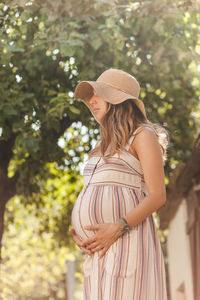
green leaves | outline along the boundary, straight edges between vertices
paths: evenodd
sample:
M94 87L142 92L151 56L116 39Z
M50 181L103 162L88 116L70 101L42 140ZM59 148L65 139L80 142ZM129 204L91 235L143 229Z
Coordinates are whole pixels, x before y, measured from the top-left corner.
M1 274L0 279L1 291L1 295L4 299L17 296L21 299L27 299L31 297L44 298L49 298L54 297L61 299L65 299L65 283L64 279L66 271L66 260L71 258L75 259L75 257L82 262L80 250L75 249L73 254L70 250L74 245L59 245L52 233L55 223L52 216L58 215L59 210L59 203L56 204L51 197L46 195L46 199L37 198L36 203L24 203L24 199L20 197L14 197L8 204L5 219L6 230L2 250L3 260L1 264ZM67 240L67 229L65 229L65 240ZM48 223L51 227L50 231L47 225ZM79 274L80 277L80 269Z
M141 86L141 97L145 104L148 116L151 121L163 123L168 129L171 135L171 147L168 155L178 162L186 160L191 150L199 122L199 79L198 63L199 59L199 33L200 23L199 14L194 6L188 7L180 3L158 0L154 1L133 3L128 1L110 1L104 0L86 1L87 5L83 5L83 1L79 0L66 2L49 0L28 3L22 0L9 2L9 9L3 9L5 2L0 4L0 16L3 22L0 31L1 46L0 65L0 124L2 131L0 143L6 142L7 148L6 153L14 153L7 163L13 165L12 174L19 170L18 192L22 193L40 190L40 182L36 179L44 172L47 162L58 161L62 168L73 168L79 160L84 157L84 151L78 152L80 140L76 135L66 144L67 150L58 145L60 136L64 137L71 125L80 120L85 127L97 126L88 109L80 102L73 101L73 92L78 82L82 80L95 80L106 69L112 67L121 69L130 73L137 78ZM169 159L166 169L168 175L171 170L172 160ZM0 161L0 166L5 163L8 156L4 154ZM90 145L88 141L84 146L86 151L90 150ZM58 213L59 209L55 207L53 212ZM65 181L71 181L70 177L65 177ZM69 156L69 150L76 154ZM52 196L59 197L59 192ZM67 190L66 197L71 192ZM175 132L182 132L176 136Z
M81 111L75 107L71 105L70 104L69 108L71 112L75 114L80 115Z
M22 48L17 47L14 45L5 45L5 49L12 52L23 52L26 51Z
M146 104L146 108L153 120L164 122L170 126L181 126L181 115L176 123L176 112L182 103L191 102L183 108L184 114L189 114L191 109L198 100L196 94L198 73L196 74L198 57L199 16L194 10L184 10L164 1L151 1L147 4L141 3L135 4L124 1L122 6L113 1L109 2L97 0L93 3L88 3L84 8L81 1L70 2L64 5L60 1L54 6L52 0L46 2L38 3L37 1L26 7L23 3L14 1L8 11L3 11L3 5L0 9L1 13L6 17L0 32L2 43L1 69L1 80L0 88L2 101L0 101L1 117L3 132L2 138L8 139L12 132L24 138L19 143L24 151L31 151L35 155L40 153L40 147L45 148L48 142L42 136L56 136L54 143L73 121L79 118L87 124L88 116L85 118L80 111L83 106L73 102L69 93L73 91L78 81L86 79L95 80L102 71L109 67L118 67L136 76L141 85L143 94L142 98ZM188 144L192 144L189 135L189 131L185 130L184 140L188 140ZM69 117L69 123L62 120ZM89 114L88 110L84 109L84 114ZM161 94L155 93L160 88ZM36 126L37 130L33 130L32 126ZM181 139L178 147L182 147ZM173 108L170 102L173 98ZM151 90L147 87L151 85ZM53 157L57 155L52 153Z
M3 106L3 110L2 108L4 115L5 113L5 117L8 116L8 117L10 116L17 115L17 112L15 108L9 103L5 103Z
M36 138L35 138L32 136L29 137L24 141L28 151L31 152L37 152L39 150L39 146L37 141Z
M17 289L19 299L29 298L33 295L39 298L63 297L63 274L60 270L64 267L65 259L70 255L68 248L71 242L67 230L71 221L70 216L72 208L83 183L79 163L83 161L97 135L89 128L97 126L89 111L81 102L73 101L73 91L80 80L95 80L107 68L114 67L127 71L137 78L141 86L140 98L144 101L149 120L163 124L168 128L170 135L169 159L165 169L167 178L176 164L187 159L190 153L200 120L199 94L199 73L198 68L200 51L199 36L200 20L198 11L193 5L194 1L187 2L159 0L138 2L97 0L87 2L83 5L83 0L69 1L38 0L30 2L13 0L9 2L9 9L3 9L7 0L0 4L0 17L2 22L0 32L1 43L0 48L0 126L2 130L0 141L1 152L0 166L9 165L4 175L11 177L18 173L17 192L27 197L13 198L7 206L6 224L7 230L3 252L6 259L3 266L3 273L0 284L4 286L3 295L7 298L14 296ZM53 286L53 291L48 290L48 286ZM11 269L12 281L8 275ZM58 289L60 294L55 296Z
M93 36L95 37L90 39L90 43L92 47L95 51L99 49L102 44L102 38L101 38L97 36Z
M48 115L57 116L59 115L59 118L62 119L64 110L68 107L69 95L68 97L67 93L57 93L59 94L55 97L51 98L50 103L50 107L51 107L48 111Z
M33 136L29 136L25 137L22 135L18 135L16 139L16 147L18 148L22 148L25 153L27 152L32 154L37 152L39 149L39 147L37 139Z

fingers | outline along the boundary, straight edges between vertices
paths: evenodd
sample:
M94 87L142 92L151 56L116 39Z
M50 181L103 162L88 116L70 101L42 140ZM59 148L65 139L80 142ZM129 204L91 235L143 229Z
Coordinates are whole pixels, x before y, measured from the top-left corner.
M87 254L91 256L93 255L93 252L92 251L87 249L88 248L82 247L79 248Z
M83 227L87 230L96 230L100 229L100 223L99 225L95 225L85 226Z
M95 239L97 238L95 237L91 237L93 238L90 238L83 242L83 246L85 246L90 244L97 241Z
M97 239L96 235L91 238L90 238L85 241L84 241L78 237L74 229L75 228L70 228L69 231L73 236L74 240L79 248L87 254L91 256L94 255L94 252L99 251L101 251L99 259L100 258L102 258L105 254L110 246L106 245L108 243L103 242L104 245L102 245L102 241L100 245L99 243L101 242ZM100 226L101 225L95 225L91 226L84 226L89 230L98 230Z
M103 248L103 249L100 254L99 258L101 259L105 254L107 252L108 248Z
M89 249L85 247L83 247L83 245L81 244L83 244L81 239L77 238L79 237L74 237L74 239L79 248L85 252L86 254L93 255L93 252Z
M101 245L100 247L99 245L91 250L94 252L99 251L103 249Z
M70 228L69 231L73 236L77 234L76 233L74 229L75 228Z
M74 240L79 248L87 254L91 256L94 254L91 250L86 248L86 247L83 246L83 242L82 241L76 234L75 230L72 228L70 228L69 231L73 236Z
M82 242L81 240L74 238L74 239L76 243L79 247L83 247Z
M78 239L78 241L76 241L76 243L80 249L84 251L86 254L93 255L93 252L89 249L85 247L82 246L82 241L81 243Z
M94 248L98 246L99 247L103 247L100 245L99 244L97 241L95 241L93 242L88 245L86 245L87 249L93 250Z

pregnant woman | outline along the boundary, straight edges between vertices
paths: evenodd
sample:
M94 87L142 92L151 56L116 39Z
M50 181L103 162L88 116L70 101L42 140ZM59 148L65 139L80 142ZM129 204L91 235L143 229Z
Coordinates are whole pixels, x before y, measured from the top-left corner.
M158 123L153 123L148 120L143 102L139 98L140 86L137 80L130 74L121 70L111 68L103 72L96 81L83 81L78 84L75 90L75 99L79 98L87 105L95 119L99 123L100 139L94 148L90 151L88 160L83 171L84 185L77 199L72 212L72 222L73 228L69 230L73 235L75 242L87 255L83 265L84 285L84 300L167 300L165 264L158 233L152 213L166 203L166 193L164 177L164 165L166 158L166 151L169 140L168 131Z

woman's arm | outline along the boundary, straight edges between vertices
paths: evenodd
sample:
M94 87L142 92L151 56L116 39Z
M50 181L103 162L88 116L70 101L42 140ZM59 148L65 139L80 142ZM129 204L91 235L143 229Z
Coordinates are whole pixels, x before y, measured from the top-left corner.
M145 183L147 188L148 193L137 206L124 216L130 226L130 227L134 227L145 219L160 207L166 202L166 195L165 182L163 162L161 149L156 135L154 131L149 128L145 127L136 135L134 140L130 147L134 148L138 156L143 171Z
M155 211L166 202L166 194L164 178L164 172L163 163L160 145L159 145L156 134L152 129L148 128L144 128L135 138L132 147L134 146L141 164L148 193L148 195L143 198L140 203L124 216L130 226L130 227L134 227L145 219ZM101 250L100 258L102 258L110 246L123 234L121 230L122 226L120 222L115 223L101 224L90 226L85 226L85 229L95 231L97 231L93 237L89 238L80 245L93 252Z

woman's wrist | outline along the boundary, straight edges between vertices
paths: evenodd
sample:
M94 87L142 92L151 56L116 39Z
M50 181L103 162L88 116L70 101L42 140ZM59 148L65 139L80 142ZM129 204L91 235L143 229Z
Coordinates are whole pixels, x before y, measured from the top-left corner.
M122 227L123 227L121 223L118 221L115 223L116 231L116 233L119 238L121 235L123 235Z

